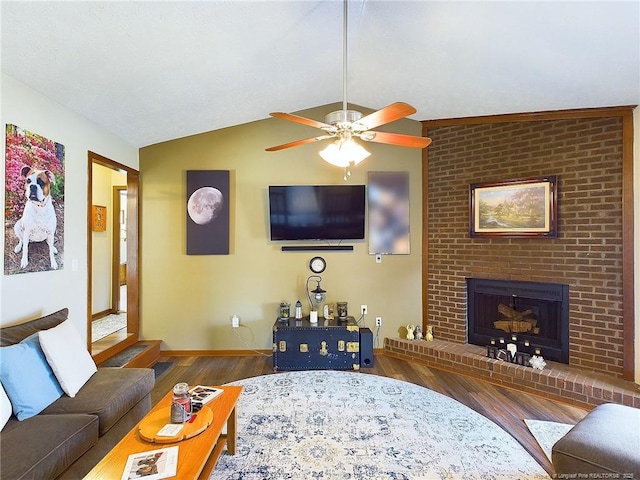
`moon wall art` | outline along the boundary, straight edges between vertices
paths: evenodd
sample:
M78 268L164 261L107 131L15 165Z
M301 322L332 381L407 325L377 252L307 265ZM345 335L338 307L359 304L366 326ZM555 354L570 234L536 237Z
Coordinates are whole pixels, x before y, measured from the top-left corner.
M229 254L229 171L207 170L193 170L187 172L186 184L187 188L186 196L187 238L187 255L224 255Z

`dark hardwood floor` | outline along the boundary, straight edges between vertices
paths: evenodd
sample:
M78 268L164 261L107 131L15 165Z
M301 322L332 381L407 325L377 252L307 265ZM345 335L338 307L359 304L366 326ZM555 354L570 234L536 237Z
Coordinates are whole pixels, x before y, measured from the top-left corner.
M586 415L586 410L502 387L469 377L450 373L427 367L419 364L396 359L381 354L375 356L374 367L360 370L359 374L373 374L405 381L420 385L455 399L498 424L520 442L523 446L550 475L554 472L551 464L526 426L523 419L534 419L574 424ZM186 382L190 384L218 385L246 378L273 373L271 356L214 357L178 356L161 356L160 361L173 363L169 369L157 379L152 395L152 400L154 404L168 392L177 382Z

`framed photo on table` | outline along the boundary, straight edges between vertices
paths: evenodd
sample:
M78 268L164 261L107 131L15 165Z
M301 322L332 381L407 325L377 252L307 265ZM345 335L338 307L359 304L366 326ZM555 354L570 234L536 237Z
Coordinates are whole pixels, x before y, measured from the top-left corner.
M469 190L469 231L470 237L503 237L507 238L530 237L536 237L557 238L557 176L552 176L518 179L496 182L471 184Z

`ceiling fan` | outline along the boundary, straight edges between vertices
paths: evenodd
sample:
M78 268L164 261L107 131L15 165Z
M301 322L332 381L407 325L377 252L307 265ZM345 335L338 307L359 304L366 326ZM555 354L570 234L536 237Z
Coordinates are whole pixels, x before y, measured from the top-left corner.
M367 142L373 142L413 148L425 148L431 143L431 139L403 134L374 131L376 127L401 119L416 113L416 109L407 103L397 102L365 116L361 112L347 109L347 6L348 0L343 1L343 109L328 114L323 122L288 113L278 112L271 112L271 116L321 129L324 134L310 138L299 140L268 148L265 151L277 151L306 144L329 139L336 140L319 153L323 159L332 164L346 168L346 176L350 175L350 167L367 158L370 154L360 145L352 140L358 138Z

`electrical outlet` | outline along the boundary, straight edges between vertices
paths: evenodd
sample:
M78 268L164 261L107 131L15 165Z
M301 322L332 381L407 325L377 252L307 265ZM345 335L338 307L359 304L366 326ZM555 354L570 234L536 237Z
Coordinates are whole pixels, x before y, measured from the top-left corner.
M377 318L376 316L376 326L378 327L382 326L382 317L378 316Z
M375 258L375 262L379 264L380 263L382 263L382 255L380 254L376 254Z
M367 306L368 305L361 305L361 312L363 315L368 313Z
M234 315L231 320L232 320L232 327L234 328L238 328L240 323L240 319L238 316Z

